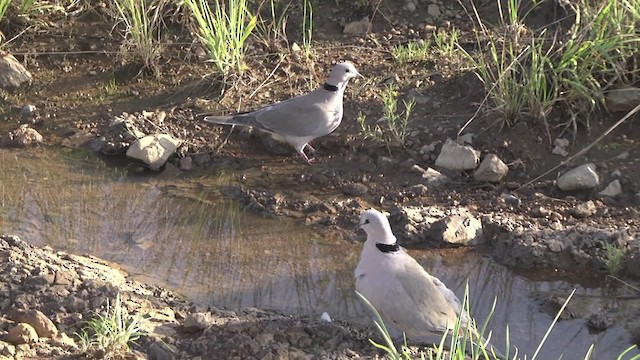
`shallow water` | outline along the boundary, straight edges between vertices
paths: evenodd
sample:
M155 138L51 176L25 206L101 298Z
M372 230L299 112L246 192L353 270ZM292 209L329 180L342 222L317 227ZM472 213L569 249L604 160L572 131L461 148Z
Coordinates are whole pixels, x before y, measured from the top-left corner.
M233 309L248 306L318 316L326 310L333 318L361 322L369 321L354 294L352 274L359 257L361 244L343 239L317 236L313 231L288 220L263 218L245 211L235 203L223 199L221 192L234 179L234 175L218 172L178 175L137 176L128 174L121 166L109 166L87 153L69 150L36 149L27 152L0 149L0 233L17 235L27 242L76 253L91 254L120 264L136 279L172 288L195 302ZM616 354L631 344L629 329L640 327L638 298L623 290L572 280L560 279L548 273L518 275L480 255L460 250L424 250L411 252L424 266L462 297L467 279L470 287L472 315L483 320L489 313L495 297L497 304L490 326L494 331L493 344L504 349L505 324L509 324L511 342L530 357L553 320L551 316L541 312L538 299L551 294L567 296L575 287L576 294L572 304L574 311L583 314L605 311L616 319L616 324L605 332L590 335L584 319L565 320L557 324L537 359L556 359L564 352L564 359L583 359L590 345L595 342L597 359L614 359Z

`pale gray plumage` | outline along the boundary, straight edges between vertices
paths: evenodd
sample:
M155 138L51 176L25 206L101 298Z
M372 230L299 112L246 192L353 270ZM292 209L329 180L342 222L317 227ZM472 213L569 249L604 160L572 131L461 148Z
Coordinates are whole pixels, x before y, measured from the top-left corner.
M304 151L306 147L312 152L316 151L308 143L314 139L331 133L340 125L343 115L343 95L349 80L354 77L361 76L351 62L342 62L335 65L329 75L324 85L307 94L299 96L271 105L263 107L255 111L227 116L207 116L203 119L208 122L217 124L251 126L270 133L280 140L291 144L307 163L311 163L315 160L308 158Z
M384 214L372 209L361 214L360 226L367 234L360 261L355 270L356 290L366 297L379 312L387 324L405 333L407 337L415 341L422 341L434 333L441 334L448 328L452 329L461 311L461 305L457 296L439 280L426 272L423 267L402 248L398 247L396 251L383 252L375 244L397 245L397 241L391 230L388 220ZM465 326L469 318L463 314L462 322Z
M387 216L371 208L361 215L359 226L367 233L367 239L364 244L360 260L355 270L356 290L366 298L380 314L387 325L405 334L407 338L420 343L437 343L447 329L452 330L459 316L461 328L466 328L469 323L468 314L463 309L457 296L438 279L426 272L424 268L402 248L398 246L396 238L393 234ZM498 358L504 356L484 340L487 351L493 351Z

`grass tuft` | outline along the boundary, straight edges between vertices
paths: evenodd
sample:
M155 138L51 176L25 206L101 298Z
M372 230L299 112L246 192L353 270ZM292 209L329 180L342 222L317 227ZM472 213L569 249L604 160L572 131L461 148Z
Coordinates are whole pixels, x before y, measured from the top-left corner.
M606 266L609 274L613 275L617 275L624 269L625 263L625 254L624 250L617 246L611 243L605 242L606 260Z
M381 98L383 106L383 117L372 126L366 122L366 116L361 113L358 114L357 121L360 127L360 133L365 139L369 138L385 144L388 148L394 144L404 147L406 137L408 134L408 126L415 103L413 99L407 102L403 100L404 110L398 112L397 105L397 101L398 93L394 85L390 83L381 94Z
M412 41L405 44L397 45L393 47L392 51L394 59L399 63L407 63L421 61L427 59L430 52L431 46L431 42L422 40L424 41L416 42Z
M78 333L76 333L80 340L81 349L86 352L99 352L106 358L114 357L120 354L125 353L129 350L129 343L135 343L140 337L146 335L140 328L141 315L134 317L130 316L126 308L121 301L120 294L118 294L113 304L107 303L105 314L98 314L93 319L86 321L86 326Z
M590 119L597 110L605 109L603 92L609 87L638 80L639 74L630 64L639 59L637 50L640 45L640 34L636 30L640 24L640 0L611 0L595 2L587 0L567 2L567 8L574 17L573 23L566 30L544 27L540 30L527 28L524 20L530 12L522 13L522 0L508 0L505 8L498 2L500 20L498 26L490 28L484 25L474 7L475 25L474 31L479 53L470 53L458 46L472 65L477 76L485 84L489 109L501 114L504 120L503 125L509 125L524 119L531 119L544 125L550 138L550 127L560 127L562 131L571 130L574 137L580 124L588 127ZM567 117L550 116L555 109L563 110ZM540 3L533 2L533 8Z
M158 39L162 21L161 13L163 5L163 1L137 0L112 0L112 4L116 11L114 15L118 22L124 24L125 28L123 35L126 40L123 46L123 53L131 57L133 61L141 63L143 68L152 70L156 76L160 75L157 66L161 51L160 43Z
M198 37L207 48L210 61L214 64L218 72L225 76L234 71L241 73L246 69L245 57L247 50L246 41L256 27L257 19L247 8L247 0L230 0L226 3L219 1L215 1L213 10L207 0L184 0L185 4L191 11L196 21L197 27L196 32Z

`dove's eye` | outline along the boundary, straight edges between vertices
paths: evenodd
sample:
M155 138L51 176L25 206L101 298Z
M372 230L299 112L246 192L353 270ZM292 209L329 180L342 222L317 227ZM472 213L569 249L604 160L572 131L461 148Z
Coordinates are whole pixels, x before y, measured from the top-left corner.
M364 222L364 224L369 224L370 222L369 218L368 220L367 218Z
M344 70L348 73L351 72L350 69L348 69Z

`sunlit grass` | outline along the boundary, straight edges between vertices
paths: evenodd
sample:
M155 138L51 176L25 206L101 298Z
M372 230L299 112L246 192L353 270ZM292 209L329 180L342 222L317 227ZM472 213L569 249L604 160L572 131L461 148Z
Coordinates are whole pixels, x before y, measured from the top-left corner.
M467 52L460 46L479 79L484 83L488 100L485 104L491 110L501 114L506 126L524 119L531 119L543 123L547 130L556 126L576 133L579 122L587 126L595 110L604 108L603 90L609 86L626 83L632 79L638 79L638 70L629 65L637 61L640 38L637 28L640 23L640 0L632 0L595 2L583 0L568 3L568 7L575 13L575 20L566 32L530 29L523 22L529 13L521 13L521 0L509 0L504 8L498 1L500 24L493 28L486 27L476 11L475 32L479 53ZM552 123L549 116L554 109L561 109L569 114Z
M517 348L512 348L511 341L509 337L509 328L506 324L506 333L504 353L500 354L487 342L491 337L491 333L486 334L487 327L496 306L496 300L494 300L493 307L480 328L476 327L475 322L471 318L469 325L465 328L460 317L451 329L442 336L440 342L419 350L417 354L411 351L405 339L399 350L396 346L383 320L378 312L368 300L361 294L356 292L358 296L373 315L373 321L384 342L381 344L369 339L370 343L375 347L384 351L389 359L396 360L428 359L433 360L495 360L499 359L508 360L537 360L541 351L563 312L575 293L575 289L567 298L540 341L533 355L529 357L519 353ZM626 359L626 355L637 348L636 344L618 352L617 360ZM465 294L462 307L470 315L468 284L465 289ZM591 360L596 346L590 345L582 359ZM628 360L640 360L640 355L634 355ZM462 334L459 336L453 336L449 334Z
M430 41L424 41L418 42L412 41L405 44L397 45L393 47L392 52L394 58L397 62L401 63L405 63L419 61L427 59L431 49L431 45Z
M226 76L233 71L241 73L246 69L245 58L247 49L246 41L256 26L257 17L251 14L247 7L247 0L229 0L228 2L214 1L214 8L205 0L185 0L184 2L191 11L197 25L196 34L207 49L209 59L215 66L218 72Z
M76 334L80 341L80 348L86 352L101 352L105 358L110 358L120 354L126 353L129 349L129 344L133 343L146 334L140 328L141 315L133 317L128 312L126 308L122 303L120 295L118 293L115 300L112 304L108 299L105 313L99 313L93 318L87 321L81 331Z

